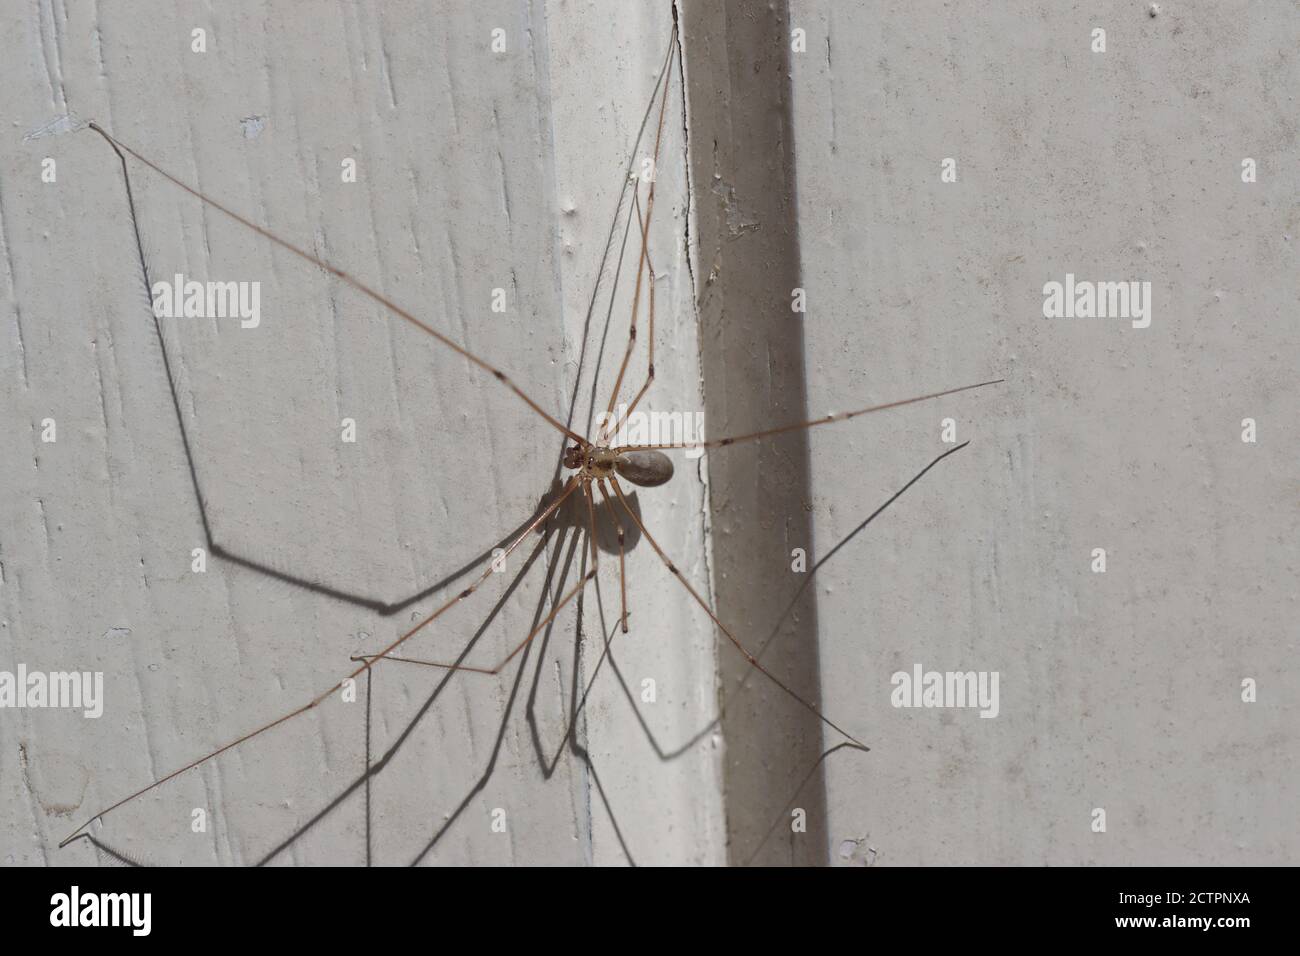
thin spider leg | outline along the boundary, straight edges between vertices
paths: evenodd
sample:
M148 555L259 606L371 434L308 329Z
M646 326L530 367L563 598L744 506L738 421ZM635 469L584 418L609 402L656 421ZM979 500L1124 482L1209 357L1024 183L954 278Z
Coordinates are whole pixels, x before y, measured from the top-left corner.
M596 283L588 306L582 347L578 362L579 370L584 367L587 340L585 330L589 325L598 302L600 288L605 276L606 265L619 222L623 220L623 209L629 189L637 196L638 179L633 175L638 150L654 113L655 101L663 84L670 82L671 56L666 56L648 100L629 154L614 216L603 254L598 265ZM632 217L627 215L616 264L613 271L599 354L603 355L605 338L608 333L618 290L628 238L631 234ZM598 356L590 385L589 395L590 405L587 414L587 429L591 429L592 417L595 413L601 363ZM677 28L675 23L669 48L677 42ZM575 402L579 387L579 382L575 382L574 390Z
M843 413L833 413L823 417L740 435L708 440L701 442L685 442L619 446L617 451L631 451L722 447L742 442L784 433L848 420L858 416L917 403L1004 382L1003 378L927 394Z
M835 753L842 749L854 749L853 745L842 742L823 751L812 765L782 809L777 815L759 843L745 862L746 866L752 864L777 828L783 821L802 791L813 777L820 766L824 763Z
M617 526L617 539L619 550L619 567L621 610L620 621L622 633L626 634L629 630L627 622L628 617L625 566L625 529L613 505L613 497L608 491L606 482L602 479L599 484L602 500L606 505Z
M409 865L418 865L433 849L465 812L477 794L482 792L493 775L503 747L511 714L514 710L527 668L527 660L532 648L526 650L506 693L504 704L496 731L491 738L490 753L483 771L451 813L443 815L443 821ZM559 565L555 564L564 548L567 536L567 529L557 540L552 561L547 568L546 575L535 614L539 616L545 602L551 594L551 586L558 571L560 583L566 578L576 548L570 547ZM441 688L453 676L449 671L438 683ZM575 546L579 540L576 532L572 539Z
M474 582L428 615L359 667L307 703L222 746L202 757L153 781L145 787L93 814L58 845L61 849L92 823L133 800L153 790L174 778L316 707L344 686L345 681L352 680L372 667L375 660L386 656L453 606L468 598L493 571L490 565ZM534 519L527 527L505 550L503 556L508 556L539 526L550 517L577 487L577 479L570 479L561 495Z
M606 435L636 341L637 313L641 295L641 288L646 268L648 253L647 230L652 219L658 170L658 162L662 137L670 75L667 69L676 49L676 28L674 28L673 40L670 44L665 67L665 80L661 94L658 122L651 167L651 177L648 190L641 246L633 304L633 308L628 343L610 397L606 412L606 422L601 431L602 436Z
M564 749L564 742L575 739L577 721L585 706L595 682L606 659L610 659L611 646L616 633L612 628L602 632L603 641L601 653L581 694L575 697L574 703L570 710L569 722L561 741L561 745L547 763L547 775L557 766Z
M365 654L358 654L350 657L351 661L362 662L366 661L373 662L380 660L426 666L438 667L442 669L491 675L497 672L493 669L462 664L454 664L448 665L435 663L419 659L390 654L385 656Z
M495 545L417 593L393 602L389 602L342 590L264 563L226 547L216 537L210 523L204 495L179 399L180 393L160 319L154 314L152 324L157 338L166 381L203 533L211 554L252 571L313 592L370 609L383 616L390 616L440 591L481 564L496 547L504 546L519 529L509 532ZM143 242L126 155L115 144L109 143L120 163L135 250L146 292L153 288ZM647 105L645 124L653 110L653 101Z
M602 661L607 657L624 696L645 737L659 759L666 762L676 759L686 753L718 727L730 701L751 686L750 677L755 672L751 669L735 682L735 690L725 692L720 688L718 715L685 740L666 748L656 737L644 718L633 693L613 656L610 640L607 639ZM755 654L760 661L770 646L781 637L781 625L791 612L819 569L823 566L941 461L970 444L969 440L939 455L828 551L810 565L804 580L773 625L771 630Z
M598 557L597 526L595 508L595 495L591 488L595 480L589 479L583 482L583 490L587 499L589 515L589 533L593 573L598 569ZM626 618L626 594L623 576L623 531L620 523L619 528L620 568L621 620L623 633L627 633ZM604 614L603 605L600 600L599 582L596 592L603 629Z
M612 425L608 426L605 437L613 436L630 416L653 383L655 376L654 352L655 348L655 285L656 275L648 247L647 233L648 223L643 223L641 227L643 246L648 272L648 364L646 378L630 403L619 412L617 419ZM636 210L640 222L640 209L638 203Z
M641 250L639 254L636 280L634 288L630 327L624 355L612 390L604 421L598 434L597 443L603 443L613 431L614 408L620 391L623 379L634 351L637 338L637 323L642 295L642 287L646 271L647 247L645 230L641 227ZM639 185L634 193L633 208L640 221ZM649 204L652 205L654 182L650 186L650 197Z
M367 776L376 778L394 761L456 675L449 673L444 674L413 715L405 722L392 741L374 763L368 774L357 778L287 837L262 856L255 865L265 867L295 844L299 839L319 824L362 786ZM551 528L544 526L539 530L540 540L531 547L521 566L481 623L474 630L460 652L461 660L471 652L492 622L513 597L519 584L537 560L546 550L551 538ZM552 573L548 569L544 590L548 589ZM535 614L541 615L541 604Z
M589 515L589 543L594 571L598 566L598 549L596 539L596 529L594 495L591 490L591 483L590 479L581 481L583 493L587 503Z
M968 440L938 455L861 522L855 528L828 551L812 562L806 574L802 575L802 582L776 620L768 636L759 647L756 656L761 659L768 648L780 635L781 625L791 613L813 581L819 569L895 502L932 469L946 458L971 444ZM743 691L749 684L750 672L746 673L738 682L736 693ZM719 697L725 708L724 695L720 693Z
M595 496L591 486L594 479L588 478L583 482L588 504L588 526L584 533L585 538L590 542L592 571L598 571L599 565L597 534L597 525L595 509ZM599 577L597 575L594 579L594 594L598 626L603 634L605 630L605 612ZM576 632L579 654L583 640L582 616L584 603L580 599L577 610L578 619ZM575 658L575 668L573 674L575 686L578 679L578 670L579 658ZM587 563L584 554L583 568Z
M409 658L389 656L385 654L355 657L354 660L367 659L366 668L382 657L383 659L453 671L468 671L495 676L526 647L527 647L538 634L552 623L559 613L595 576L594 566L558 601L547 616L513 649L497 664L491 668L483 668Z
M814 705L798 694L763 666L721 621L710 606L684 577L673 561L668 557L640 519L630 507L616 477L611 475L610 480L620 503L671 573L681 584L729 640L744 656L750 665L765 675L770 681L813 714L822 722L844 737L854 746L864 751L871 749L828 718Z
M159 175L207 205L218 210L261 236L330 274L430 336L501 381L552 427L583 445L587 444L584 438L571 430L543 409L502 371L419 319L382 294L337 267L262 227L199 191L166 171L131 147L121 142L93 121L87 125L104 138L120 156L125 152Z

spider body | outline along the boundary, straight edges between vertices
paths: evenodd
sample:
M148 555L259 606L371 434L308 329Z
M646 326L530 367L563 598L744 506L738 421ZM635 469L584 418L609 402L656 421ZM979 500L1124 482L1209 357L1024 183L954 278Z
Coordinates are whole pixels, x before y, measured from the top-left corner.
M575 470L582 481L599 481L609 478L615 472L638 486L652 487L664 484L672 478L674 469L671 459L664 453L654 450L621 451L617 448L597 445L575 445L567 450L564 460L565 467Z

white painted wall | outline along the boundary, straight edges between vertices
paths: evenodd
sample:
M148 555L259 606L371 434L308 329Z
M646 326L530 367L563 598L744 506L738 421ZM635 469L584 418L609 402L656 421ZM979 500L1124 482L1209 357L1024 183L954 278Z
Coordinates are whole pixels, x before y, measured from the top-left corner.
M1297 326L1295 93L1300 16L1294 4L1167 2L1153 19L1143 3L843 4L798 1L790 20L808 31L808 54L792 58L802 267L811 303L806 326L810 410L818 414L1005 375L1007 384L815 433L811 445L817 550L829 549L942 449L940 420L951 416L969 447L943 462L821 570L818 596L825 706L848 715L874 752L834 758L828 769L831 853L882 864L1275 864L1296 862L1297 743L1295 434ZM1084 279L1150 279L1155 295L1151 327L1140 331L1114 319L1045 320L1041 287L1069 271ZM919 663L927 669L1000 671L1000 715L890 707L890 675ZM1259 161L1259 182L1240 182L1244 156ZM1258 444L1241 443L1241 420L1259 422ZM1258 703L1240 701L1244 677L1259 681ZM957 158L957 183L939 181L943 158ZM1092 28L1107 29L1107 53L1090 52ZM1107 573L1090 571L1094 547L1108 550ZM1107 833L1093 834L1091 811L1107 810Z
M95 120L181 178L342 267L503 368L553 415L566 414L579 370L587 305L633 143L670 40L667 9L609 18L596 4L459 4L434 17L423 3L305 7L262 4L33 5L4 12L6 115L0 196L4 251L4 492L0 509L0 669L103 670L107 703L98 721L63 711L8 710L0 714L0 859L17 863L112 862L85 841L54 849L86 817L153 779L304 703L348 672L350 654L377 650L468 582L465 577L388 615L213 557L204 575L190 573L190 552L205 540L136 256L120 171L109 147L90 130L24 139L64 113ZM152 276L260 280L263 320L254 331L218 321L176 320L163 326L214 539L248 561L384 604L400 604L495 544L531 513L552 479L561 438L488 376L357 295L133 163L130 171ZM713 638L702 614L686 605L644 544L629 556L633 632L614 651L630 699L605 663L574 738L587 760L564 745L572 701L595 673L602 633L594 597L584 603L583 655L574 678L575 612L566 608L548 642L499 678L458 674L372 784L371 838L374 862L409 863L452 818L424 863L721 862L723 846L716 741L708 734L669 760L654 750L675 751L713 717ZM275 863L363 863L367 839L363 787L303 830L364 771L365 687L354 704L334 700L109 814L89 832L127 857L154 863L254 863L280 847ZM697 350L682 265L684 200L679 86L674 82L654 234L659 360L653 408L698 408ZM669 487L642 497L645 519L686 570L704 583L702 484L691 466ZM390 662L374 672L373 753L398 740L438 683L440 671ZM476 595L402 648L413 658L453 658L488 615L534 542ZM468 659L489 666L530 631L548 562L563 570L565 551L539 558ZM601 556L605 624L618 616L617 563ZM627 339L626 277L602 375ZM606 313L602 306L589 329L583 382L588 384ZM40 444L37 422L57 418L58 443ZM43 156L58 160L57 184L39 182ZM341 418L357 420L357 444L339 442ZM342 158L358 160L358 183L340 183ZM492 288L506 288L509 313L489 311ZM191 833L192 808L210 812L207 833ZM657 703L640 703L641 680L657 680ZM208 53L190 51L194 27L207 29ZM507 833L491 832L492 809L506 810ZM505 30L506 53L491 53L492 29Z
M872 744L871 754L835 753L797 799L816 813L805 840L781 825L788 792L821 748L836 743L760 680L735 697L736 660L641 542L629 556L632 630L598 674L576 737L591 763L562 746L574 685L574 613L527 660L522 680L456 677L372 784L371 840L375 862L408 863L468 797L424 863L744 862L758 845L761 862L992 863L1294 863L1296 750L1294 454L1288 454L1295 397L1295 7L1239 3L1091 4L793 3L790 10L685 3L698 316L689 299L680 90L671 91L652 249L659 274L656 409L710 412L710 434L799 408L818 415L1003 375L1005 386L808 433L805 488L798 442L682 465L672 485L638 496L651 529L745 641L759 642L800 581L789 569L792 543L822 556L943 449L939 422L950 415L971 446L948 458L818 571L815 596L765 662L818 684L824 712ZM4 448L0 472L0 668L103 670L109 699L99 721L60 711L0 711L0 861L114 862L85 842L53 849L88 813L310 698L347 671L349 654L379 647L437 602L433 594L387 615L218 559L191 575L189 551L204 540L112 154L88 131L23 139L69 111L101 123L172 171L340 264L503 366L549 410L587 393L605 310L596 309L579 379L587 307L628 158L670 34L667 7L543 2L459 5L435 20L422 4L344 5L305 17L254 4L10 7L1 13L7 133L0 137ZM265 317L255 336L216 322L167 329L195 460L218 542L272 568L391 604L421 591L516 527L548 484L560 442L504 389L338 285L133 166L149 268L261 280ZM364 863L366 812L360 791L300 833L364 768L364 701L331 703L105 817L93 836L142 862L252 863L289 841L274 862ZM1042 284L1065 275L1151 279L1157 295L1151 329L1042 319ZM890 707L890 674L913 666L1000 672L999 717ZM432 671L393 663L375 671L373 750L395 742L437 684ZM540 558L472 652L489 663L529 630L545 564ZM429 657L459 650L505 589L498 579L410 645ZM765 197L770 151L777 133L793 144L793 191ZM587 600L579 686L596 673L598 608ZM789 267L808 290L808 315L788 318L788 290L767 287ZM604 381L623 346L627 283L605 346ZM773 68L793 26L807 30L808 50ZM618 675L635 698L645 677L657 679L658 703L632 709ZM604 552L601 597L612 626L618 593ZM507 711L499 757L482 791L474 791ZM356 416L362 440L340 446L338 419ZM338 183L340 158L360 159L360 183ZM803 356L772 333L800 321ZM718 684L730 703L721 735L712 723ZM209 29L209 53L188 52L192 27ZM487 309L496 285L509 289L508 316ZM1260 182L1239 182L1241 157L1259 160ZM190 833L192 808L211 809L208 833ZM58 184L39 182L42 157L58 159ZM1242 678L1259 680L1259 703L1240 702ZM1094 546L1108 549L1107 574L1088 570ZM1240 443L1243 417L1259 422L1259 443ZM1089 52L1093 27L1108 29L1108 52ZM59 442L39 442L44 417L58 419ZM506 30L507 54L487 51L493 27ZM946 156L957 158L958 183L939 182ZM1094 807L1108 810L1105 835L1089 831ZM507 810L507 834L489 829L495 807Z

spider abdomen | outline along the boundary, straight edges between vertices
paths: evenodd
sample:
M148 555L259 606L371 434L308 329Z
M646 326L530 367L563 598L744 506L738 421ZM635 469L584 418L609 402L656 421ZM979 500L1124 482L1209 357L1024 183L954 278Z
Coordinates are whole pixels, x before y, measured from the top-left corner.
M620 453L614 463L617 472L631 482L644 487L652 487L664 484L672 478L674 471L672 460L665 453L655 450L639 450Z

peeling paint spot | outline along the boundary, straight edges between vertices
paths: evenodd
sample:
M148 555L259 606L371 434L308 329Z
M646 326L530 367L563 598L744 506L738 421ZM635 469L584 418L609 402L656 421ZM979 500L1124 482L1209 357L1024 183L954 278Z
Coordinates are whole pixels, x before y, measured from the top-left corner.
M710 190L723 201L728 238L735 239L748 232L756 231L760 226L758 220L743 209L737 198L735 188L715 174L715 180Z
M870 866L874 865L878 853L875 848L866 844L867 836L858 839L845 839L839 844L837 853L840 860L847 865Z
M257 138L266 126L267 118L263 115L255 115L242 118L239 120L243 137L250 140Z
M42 138L76 131L84 127L84 123L78 120L74 113L67 113L58 116L44 125L25 134L22 141L25 143Z

